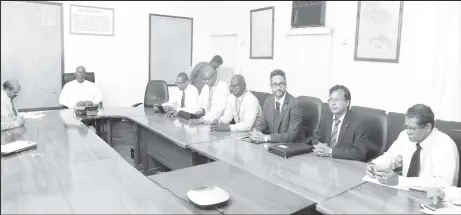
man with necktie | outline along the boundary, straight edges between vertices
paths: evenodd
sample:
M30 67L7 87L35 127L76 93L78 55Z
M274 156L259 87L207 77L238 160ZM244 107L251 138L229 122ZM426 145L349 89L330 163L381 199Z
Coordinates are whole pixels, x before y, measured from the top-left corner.
M446 134L434 127L434 114L429 106L422 104L416 104L408 109L405 118L404 130L385 153L372 161L367 165L366 174L370 177L376 178L382 183L387 185L411 188L422 189L430 187L437 187L456 186L458 181L459 161L458 151L454 141ZM400 177L394 170L397 168L402 168L402 174Z
M21 116L19 116L16 108L13 103L14 99L20 91L21 87L17 80L7 80L2 84L1 99L1 131L5 130L20 127L25 124L25 119Z
M282 70L276 69L270 73L270 78L273 95L267 97L263 106L263 113L258 124L250 135L251 140L259 143L266 142L302 142L305 138L305 134L302 128L302 122L303 112L299 100L291 95L287 91L287 83L285 74Z
M349 110L351 101L351 93L347 87L340 85L336 85L330 89L328 102L329 104L329 108L332 114L324 113L318 131L313 136L306 139L306 142L312 144L314 147L314 153L323 157L330 157L343 159L364 161L366 159L368 138L367 136L368 132L363 125L361 118L354 112Z
M189 83L188 77L186 73L181 73L177 75L176 83L179 90L173 92L171 97L168 102L162 105L163 109L167 112L167 116L177 116L180 110L191 113L195 113L199 107L199 95L198 91L196 87ZM154 105L154 110L158 109Z

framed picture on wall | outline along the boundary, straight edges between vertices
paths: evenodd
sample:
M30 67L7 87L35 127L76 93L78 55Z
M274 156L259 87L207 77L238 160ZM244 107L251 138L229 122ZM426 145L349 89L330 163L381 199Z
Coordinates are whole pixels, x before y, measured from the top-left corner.
M399 58L403 8L403 1L359 1L358 3L356 27L355 44L354 60L359 61L371 61L380 62L399 63Z
M274 47L274 6L265 8L255 9L250 11L250 59L273 59Z
M70 34L92 35L107 36L114 36L114 9L108 8L95 7L75 5L70 5Z

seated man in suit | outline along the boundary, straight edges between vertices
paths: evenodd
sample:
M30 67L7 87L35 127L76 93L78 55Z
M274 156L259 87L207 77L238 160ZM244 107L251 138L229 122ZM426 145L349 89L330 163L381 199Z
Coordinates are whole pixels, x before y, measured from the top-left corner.
M302 129L302 122L303 112L299 100L291 95L286 91L287 85L285 73L281 70L277 69L271 72L270 77L271 84L273 95L267 97L264 103L262 116L257 126L250 136L251 140L257 142L302 142L305 138L305 134Z
M16 108L13 103L13 99L17 96L21 88L17 80L7 80L2 84L1 99L1 129L2 131L23 126L25 124L25 120L22 116L18 116L18 112Z
M215 55L210 62L201 62L195 65L195 66L191 72L190 75L191 84L195 86L201 94L202 89L205 84L206 83L203 83L202 79L204 72L205 67L210 66L214 69L217 70L223 63L221 56L217 55Z
M65 106L68 108L74 108L77 106L88 106L99 105L103 98L102 94L98 87L95 83L85 80L86 74L86 70L84 66L79 66L76 70L75 77L76 75L76 80L71 81L65 84L61 92L59 100L61 105Z
M201 104L199 110L195 114L202 117L198 119L193 119L189 120L189 124L194 125L194 124L211 123L216 120L220 118L224 111L226 107L226 103L230 93L228 85L224 82L219 80L217 75L217 71L211 66L208 66L204 68L203 82L207 83L208 87L204 87L199 97L200 103Z
M353 112L349 110L351 99L351 93L347 87L340 85L336 85L330 89L328 102L330 110L333 114L333 118L326 118L327 121L321 123L321 125L317 133L307 139L307 142L311 142L314 147L314 151L318 156L322 156L343 159L364 161L366 159L368 138L367 137L367 129L362 124L360 117Z
M249 131L253 129L255 125L258 121L261 116L262 111L257 98L248 90L246 88L246 83L244 77L238 74L234 75L231 81L230 89L232 93L229 97L227 101L227 105L224 113L217 122L214 122L211 126L211 131L231 131L235 132L242 131ZM234 119L235 124L230 125L228 124Z
M191 113L195 113L198 109L199 99L199 94L197 88L189 83L188 77L186 73L180 73L177 77L176 83L178 87L179 91L175 91L172 95L168 102L162 105L164 110L168 112L167 115L170 116L177 116L180 110ZM155 105L153 109L158 109Z
M457 147L452 139L446 134L441 132L436 128L434 128L434 114L429 106L421 104L416 104L408 109L405 118L405 122L404 129L388 150L381 156L371 161L367 166L366 173L369 177L376 178L383 184L395 186L420 188L447 186L456 186L458 180L459 162L459 157ZM402 167L402 176L400 176L393 170Z

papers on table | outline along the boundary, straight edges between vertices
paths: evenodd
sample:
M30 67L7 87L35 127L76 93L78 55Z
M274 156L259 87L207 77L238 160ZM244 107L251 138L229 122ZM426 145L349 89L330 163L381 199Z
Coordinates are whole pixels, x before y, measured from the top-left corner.
M378 179L372 178L367 175L366 175L361 179L364 181L365 181L377 184L388 187L392 188L399 189L407 191L409 191L409 189L407 188L396 186L391 186L383 184L378 181Z
M454 205L448 202L445 202L443 208L440 208L434 211L431 210L426 208L421 209L420 211L425 214L461 214L461 207L459 206Z
M23 113L18 114L26 119L40 119L44 117L45 115L41 113L32 113L27 112Z

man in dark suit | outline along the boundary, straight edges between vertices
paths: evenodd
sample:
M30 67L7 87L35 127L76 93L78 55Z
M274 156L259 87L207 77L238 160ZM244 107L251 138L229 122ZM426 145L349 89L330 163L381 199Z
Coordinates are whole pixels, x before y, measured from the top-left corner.
M347 87L341 85L337 85L330 89L330 93L328 101L331 113L324 113L318 131L311 137L307 138L306 142L310 143L311 142L314 147L314 152L319 156L338 158L343 159L365 161L367 152L367 145L368 141L367 134L367 129L363 126L361 118L356 113L349 110L351 98L351 93Z
M252 141L263 142L302 142L305 138L305 134L302 130L302 123L303 111L297 98L294 97L287 92L286 91L287 85L285 73L281 70L277 69L270 73L271 86L273 95L267 97L263 106L263 113L259 121L250 137Z

